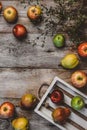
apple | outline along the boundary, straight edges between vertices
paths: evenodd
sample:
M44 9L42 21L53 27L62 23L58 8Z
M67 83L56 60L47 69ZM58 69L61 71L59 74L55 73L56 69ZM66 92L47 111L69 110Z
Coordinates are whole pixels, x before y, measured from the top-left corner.
M82 97L78 96L76 96L72 98L71 101L71 105L73 109L78 110L82 110L80 109L84 108L85 104L84 99L83 101Z
M79 71L75 71L71 76L71 81L73 85L77 88L83 88L87 83L87 77L85 73L85 72L78 70Z
M2 3L0 1L0 13L2 10Z
M50 98L52 102L57 104L62 103L64 99L64 95L62 91L58 89L55 90L54 89L50 95Z
M82 42L84 43L81 43L78 47L77 51L80 56L84 58L87 58L87 42Z
M3 15L5 20L9 23L13 23L17 21L18 16L18 12L17 12L16 8L15 8L12 6L8 6L8 7L4 9Z
M28 93L29 94L24 94L21 99L20 106L21 104L21 107L28 110L28 109L32 109L36 106L37 100L36 96L32 94Z
M13 28L13 33L16 38L21 39L25 38L27 35L27 30L25 26L21 24L16 24Z
M15 113L15 106L10 102L5 102L1 104L0 109L0 118L7 118L5 119L13 117Z
M36 22L40 21L42 13L41 7L38 5L33 5L29 7L27 13L28 18L32 21L38 21Z
M27 118L25 117L21 117L14 119L12 122L12 124L13 130L29 130L29 122Z
M53 42L55 46L59 48L64 46L65 42L65 39L63 35L61 34L56 34L53 38Z

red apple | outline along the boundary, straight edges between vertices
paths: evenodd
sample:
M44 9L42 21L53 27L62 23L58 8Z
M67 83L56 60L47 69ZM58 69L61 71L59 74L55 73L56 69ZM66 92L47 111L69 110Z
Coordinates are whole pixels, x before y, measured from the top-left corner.
M13 29L13 33L16 38L21 39L25 38L27 34L27 30L26 27L20 24L16 24Z
M0 117L3 118L7 118L5 119L13 117L15 112L15 106L10 102L3 102L5 103L1 104L0 109Z
M0 1L0 13L2 10L2 3Z
M54 91L50 94L50 98L53 103L59 104L59 103L63 102L64 98L64 95L62 91L57 89L56 90L52 90Z
M40 6L36 5L32 5L34 6L29 7L27 13L28 18L33 21L36 21L41 18L42 11Z
M85 73L85 72L78 70L79 71L75 71L71 76L71 81L73 85L77 88L81 88L85 86L87 83L87 77Z
M5 20L9 23L13 23L16 22L16 21L18 17L18 13L16 9L17 8L15 8L12 6L8 6L8 7L4 9L3 15Z
M78 51L77 49L79 55L84 58L87 58L87 42L83 42L85 43L81 43L78 47Z

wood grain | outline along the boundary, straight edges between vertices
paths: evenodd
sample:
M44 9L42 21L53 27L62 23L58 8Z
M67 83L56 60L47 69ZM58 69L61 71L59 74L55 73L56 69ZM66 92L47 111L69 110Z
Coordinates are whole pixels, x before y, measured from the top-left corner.
M50 84L54 77L55 76L59 75L59 76L63 78L64 76L63 77L64 73L68 74L67 73L66 71L61 71L54 69L53 70L47 69L0 69L0 97L4 97L19 98L25 93L30 92L35 93L33 94L37 95L38 90L41 84L46 83ZM69 76L69 75L70 74L66 75ZM66 77L64 78L65 80L66 78ZM3 89L4 88L6 89Z
M38 68L61 68L59 65L62 58L62 57L68 53L77 53L76 44L75 42L74 45L68 35L64 33L65 38L66 40L65 47L61 49L54 47L52 40L53 37L49 31L48 34L44 36L44 35L42 34L46 32L45 27L46 29L45 23L45 19L47 19L47 16L45 12L45 9L43 9L44 20L38 25L37 26L31 23L27 16L27 10L30 5L29 4L27 0L24 1L26 2L18 1L9 1L6 0L2 1L3 5L3 9L10 5L12 5L17 8L19 15L18 22L16 23L20 23L25 25L28 31L28 35L27 38L22 41L17 40L14 36L13 37L12 31L14 24L9 24L4 20L3 15L3 10L0 17L0 67L19 67ZM51 6L55 7L55 3L53 1L47 0L43 1L41 0L40 3L49 8ZM80 69L83 68L87 68L86 62L82 62L81 60L80 65ZM84 32L86 35L86 27L84 27ZM35 4L35 1L32 1L32 4ZM39 36L39 40L38 38Z
M65 43L65 47L61 49L54 47L52 40L53 36L49 31L45 38L43 34L46 32L45 20L49 17L45 14L45 9L41 6L43 9L43 14L44 20L39 25L35 25L31 23L27 16L27 10L30 5L28 0L1 0L1 1L3 5L3 10L8 6L12 5L16 8L17 8L19 16L18 19L17 23L24 24L27 29L28 33L28 34L27 38L21 41L17 40L12 34L12 30L15 24L9 24L4 20L3 15L3 11L1 12L0 17L0 104L6 101L10 101L11 102L16 106L17 114L19 116L25 116L29 119L30 125L30 130L36 129L36 130L40 129L41 130L59 130L58 128L54 126L46 120L42 118L36 114L34 112L21 110L19 106L20 99L22 95L29 92L35 94L38 98L38 91L40 86L44 83L50 84L54 77L58 76L68 83L71 83L70 80L71 73L76 70L66 70L59 66L61 59L65 54L70 53L74 53L78 55L77 52L76 43L73 43L70 38L66 33L63 33L65 37L66 41ZM87 60L84 60L79 57L80 61L80 65L77 69L81 69L85 72L87 73ZM53 0L41 0L40 2L40 6L41 4L48 7L48 8L51 6L55 7L55 4ZM83 31L86 39L87 39L87 22L83 28ZM48 88L44 87L42 92L42 96L44 93L47 89ZM38 2L34 0L30 0L32 1L32 5L37 3ZM10 127L5 129L5 127L4 128L4 130L12 130L11 125L10 126ZM2 120L4 127L5 125L6 125L4 120ZM0 119L0 121L0 130L1 130L1 126L2 124ZM83 90L86 94L87 92L87 91Z
M69 83L71 83L70 80L70 78L72 71L61 70L55 69L22 69L24 68L18 69L18 68L13 69L7 68L9 69L0 69L0 97L1 97L5 98L3 97L19 98L25 93L31 92L34 93L37 97L39 87L44 83L50 84L51 82L54 78L56 76L60 77L60 78ZM46 91L47 87L43 88L43 92ZM86 70L82 70L85 72L87 72ZM84 92L87 93L87 91Z
M53 44L50 36L46 38L45 43L43 43L43 36L41 40L36 40L36 44L34 43L35 39L38 35L37 34L33 34L29 35L30 37L29 39L29 36L26 40L22 41L19 41L14 38L12 34L7 34L3 33L5 34L0 34L0 67L20 67L37 68L61 68L63 67L59 66L61 60L66 54L71 53L75 53L76 55L76 49L72 47L72 42L71 44L69 40L66 41L66 47L61 49L59 49L55 48ZM84 69L87 68L86 61L82 60L79 56L80 62L79 68L81 69L84 68ZM30 38L31 40L33 42L30 42ZM44 48L43 46L44 44Z
M47 130L51 130L55 129L56 130L61 130L59 129L46 120L40 117L39 115L32 111L26 111L21 109L20 107L14 107L16 108L17 117L24 117L22 116L26 117L29 121L29 128L30 126L29 130L33 130L34 129L38 130L38 128L42 130L45 130L43 129ZM8 121L6 124L6 121L5 120L1 120L0 118L0 128L4 129L5 130L13 130L12 126L11 126L11 121L9 119ZM17 102L18 104L20 100L16 99L7 99L3 98L5 99L0 99L0 103L7 101L9 101L13 103L14 103L15 106L16 106ZM7 124L7 123L10 123L10 124L8 124L8 127Z

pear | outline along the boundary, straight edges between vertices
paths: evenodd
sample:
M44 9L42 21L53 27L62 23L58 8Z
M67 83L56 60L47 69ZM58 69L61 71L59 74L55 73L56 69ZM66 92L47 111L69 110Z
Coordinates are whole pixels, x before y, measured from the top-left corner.
M56 122L62 123L65 119L66 115L64 109L60 107L58 108L57 108L52 112L52 116L55 123Z
M78 57L74 54L67 54L66 57L65 55L61 61L61 65L65 68L68 69L72 69L76 67L79 63L79 61Z
M26 94L24 94L21 99L20 105L22 106L20 107L27 109L27 110L32 109L36 106L37 102L37 99L35 95L28 93Z
M54 122L62 124L65 123L65 122L70 115L71 113L70 109L65 107L66 108L59 107L55 109L54 110L52 113L52 117L54 121Z
M19 117L19 118L13 120L12 123L13 130L29 130L29 122L27 118L23 117Z

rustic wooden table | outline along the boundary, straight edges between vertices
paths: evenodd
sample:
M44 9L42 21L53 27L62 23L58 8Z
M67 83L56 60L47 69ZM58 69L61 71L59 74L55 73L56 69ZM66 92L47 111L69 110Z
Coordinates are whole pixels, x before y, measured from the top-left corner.
M24 2L21 0L1 0L3 5L3 9L8 6L12 5L17 8L17 9L19 13L19 17L17 23L20 23L25 25L28 31L28 35L27 38L22 41L17 40L13 35L12 33L12 29L14 25L15 24L9 24L4 20L3 15L3 10L0 16L0 103L4 102L5 101L10 101L16 105L18 104L20 99L22 95L26 93L31 92L37 96L38 90L40 86L44 83L50 84L54 77L58 76L68 83L70 83L70 79L71 73L75 70L66 70L59 66L61 58L66 54L69 53L77 53L75 47L73 50L72 47L73 45L69 38L67 34L64 34L66 38L66 47L59 49L55 48L52 42L52 37L50 33L45 36L45 43L44 40L44 36L40 34L42 34L45 30L44 29L44 22L38 25L33 25L27 17L27 11L29 4L27 0ZM33 113L22 110L18 107L17 108L17 112L19 116L26 116L30 121L30 130L36 129L36 130L40 129L41 130L54 130L52 129L58 130L58 128L54 126L50 123L32 111L32 112ZM80 59L80 64L78 69L85 70L83 71L87 72L87 62ZM40 2L46 6L55 5L53 1L49 0L44 0ZM87 29L85 28L84 27L85 36L87 33ZM13 130L9 126L8 130ZM40 38L39 39L36 37L40 36Z

